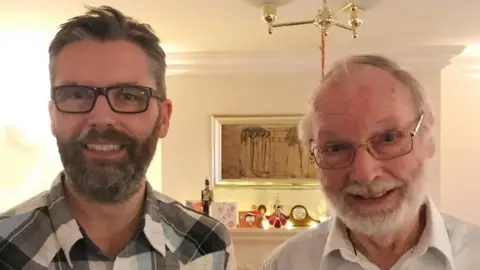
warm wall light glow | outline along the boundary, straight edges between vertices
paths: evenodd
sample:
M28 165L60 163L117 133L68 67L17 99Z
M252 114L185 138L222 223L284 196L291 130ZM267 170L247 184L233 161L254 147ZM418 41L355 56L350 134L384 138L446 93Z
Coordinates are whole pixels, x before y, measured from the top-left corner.
M268 220L266 219L265 218L262 222L262 228L266 230L270 228L270 225Z
M184 74L190 71L192 67L197 62L191 58L193 57L185 57L184 53L190 51L183 47L172 44L166 44L162 43L160 44L166 53L167 57L166 58L167 69L166 72L166 76L179 75Z
M466 47L460 55L460 56L467 57L480 57L480 45L474 45Z
M187 51L184 47L178 45L166 43L160 43L160 45L167 54L170 53L175 53Z
M288 230L290 230L294 228L293 223L289 221L287 221L285 225L285 228Z
M9 30L0 32L0 69L2 72L2 98L0 101L0 126L12 126L20 129L30 136L39 137L49 134L49 122L47 106L49 98L48 49L49 42L53 37L53 32L37 30Z
M48 188L61 167L60 159L53 155L56 151L56 146L50 131L50 123L48 113L49 89L48 56L48 47L54 33L53 31L35 30L15 30L0 30L0 66L2 82L2 99L0 99L0 129L3 135L0 141L1 145L0 160L0 197L2 197L2 204L0 208L2 212Z
M328 220L330 217L326 216L320 216L319 219L320 222L324 222Z

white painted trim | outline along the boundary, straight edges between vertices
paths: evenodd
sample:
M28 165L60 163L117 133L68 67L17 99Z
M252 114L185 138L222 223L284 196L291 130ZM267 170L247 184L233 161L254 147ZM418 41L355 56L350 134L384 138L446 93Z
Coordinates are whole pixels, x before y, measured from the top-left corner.
M249 52L181 52L171 53L167 55L167 75L189 74L196 75L210 75L244 73L275 73L279 74L284 73L320 73L320 54L317 50L305 52L270 52L255 51ZM464 46L425 46L421 47L410 47L394 49L376 48L337 48L329 54L327 54L327 61L329 65L336 59L340 59L350 54L359 53L381 54L389 57L396 61L405 68L411 70L427 70L430 72L436 69L440 70L449 64L451 59L455 56L459 55L463 50Z
M480 78L480 56L459 56L452 59L452 65L451 67L455 69L457 71L467 76L471 77Z

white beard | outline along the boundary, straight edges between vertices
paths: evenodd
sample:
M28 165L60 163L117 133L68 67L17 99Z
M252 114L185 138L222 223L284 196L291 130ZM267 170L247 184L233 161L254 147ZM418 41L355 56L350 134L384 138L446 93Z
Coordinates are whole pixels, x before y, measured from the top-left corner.
M406 187L406 190L403 199L397 207L393 210L379 211L371 215L361 214L345 202L343 197L338 196L326 190L323 190L331 207L336 216L341 219L350 230L363 234L371 236L380 236L398 229L411 220L419 213L420 209L427 199L428 189L428 181L426 177L427 164L423 164L412 180ZM390 183L400 181L398 180L391 180ZM387 184L386 180L378 180Z

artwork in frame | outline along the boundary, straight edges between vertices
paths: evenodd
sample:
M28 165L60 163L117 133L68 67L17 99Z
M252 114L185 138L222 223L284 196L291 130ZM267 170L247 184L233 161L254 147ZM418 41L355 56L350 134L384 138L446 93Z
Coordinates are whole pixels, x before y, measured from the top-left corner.
M315 163L310 157L308 146L302 145L298 139L297 132L297 126L302 116L297 115L289 115L287 116L213 116L213 172L215 185L269 187L273 186L291 188L314 188L318 186L316 175Z

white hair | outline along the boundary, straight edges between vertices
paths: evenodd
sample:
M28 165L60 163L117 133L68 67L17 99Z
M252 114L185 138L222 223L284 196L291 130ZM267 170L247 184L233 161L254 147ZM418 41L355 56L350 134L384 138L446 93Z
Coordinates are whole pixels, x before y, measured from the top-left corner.
M423 112L424 116L423 126L430 137L432 128L434 121L434 113L426 92L417 79L410 73L402 68L394 61L386 57L378 55L355 55L346 58L335 63L330 71L326 74L317 90L314 92L305 112L297 127L299 140L305 145L309 145L313 137L312 123L314 111L314 104L319 92L328 87L332 81L338 79L341 75L350 75L350 69L355 66L372 66L388 72L397 80L408 88L411 92L414 106L418 113Z

